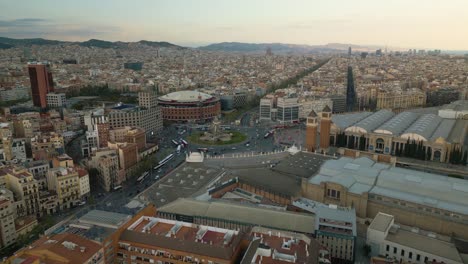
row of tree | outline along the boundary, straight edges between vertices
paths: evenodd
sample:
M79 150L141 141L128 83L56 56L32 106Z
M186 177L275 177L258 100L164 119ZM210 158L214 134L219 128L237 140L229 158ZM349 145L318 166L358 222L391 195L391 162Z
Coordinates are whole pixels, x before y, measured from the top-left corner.
M275 84L272 84L269 88L269 92L273 92L279 89L287 88L288 87L292 85L296 85L298 82L300 80L318 69L328 62L330 58L321 61L312 67L305 70L301 72L295 76Z

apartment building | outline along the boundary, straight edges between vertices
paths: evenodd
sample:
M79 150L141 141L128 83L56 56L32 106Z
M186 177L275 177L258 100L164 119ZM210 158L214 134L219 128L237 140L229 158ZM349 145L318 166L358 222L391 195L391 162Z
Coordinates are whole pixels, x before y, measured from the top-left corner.
M138 151L143 151L146 147L146 134L144 130L140 128L125 126L127 127L116 128L109 130L109 141L112 142L121 142L134 143L137 145Z
M133 143L122 142L117 142L113 143L109 142L108 145L110 149L112 149L117 150L119 161L120 169L125 170L126 172L138 163L139 159L138 150L137 144Z
M44 236L37 240L28 247L23 248L13 256L6 260L5 264L26 263L58 263L81 264L104 264L104 251L102 246L96 242L90 240L78 235L69 233L63 233L51 236Z
M104 190L108 192L112 190L117 186L121 184L125 179L125 171L120 169L119 162L119 157L116 150L112 149L101 149L96 151L92 157L88 161L88 166L91 168L96 168L99 172L97 182Z
M47 180L48 185L48 189L56 192L57 194L59 208L62 209L70 208L75 205L81 200L80 193L80 178L78 172L74 168L60 167L55 168L51 168L48 173Z
M219 228L147 216L142 216L121 233L118 244L116 263L144 262L153 263L175 262L178 263L184 262L197 263L236 263L241 252L241 247L242 233L236 230Z
M62 135L54 132L50 132L48 133L42 133L41 135L37 135L31 139L31 146L33 158L35 160L50 160L54 157L64 153L65 149L64 140Z
M0 186L0 248L2 248L11 245L16 242L17 236L15 226L16 209L14 203L14 194L9 190Z
M39 186L37 182L34 178L32 174L26 169L22 167L13 165L6 166L0 166L0 182L5 182L5 187L13 192L15 197L16 213L18 216L22 216L40 214L39 195Z

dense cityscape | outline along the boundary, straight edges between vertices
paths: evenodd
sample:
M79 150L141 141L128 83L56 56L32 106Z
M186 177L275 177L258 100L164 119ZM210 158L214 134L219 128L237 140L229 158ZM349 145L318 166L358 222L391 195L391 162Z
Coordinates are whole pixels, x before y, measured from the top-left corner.
M409 263L468 263L468 54L432 49L399 48L373 45L332 44L311 46L294 44L225 42L196 47L144 40L132 42L96 40L78 41L0 37L0 259L7 264L80 263L195 263L200 264L363 263L386 264Z

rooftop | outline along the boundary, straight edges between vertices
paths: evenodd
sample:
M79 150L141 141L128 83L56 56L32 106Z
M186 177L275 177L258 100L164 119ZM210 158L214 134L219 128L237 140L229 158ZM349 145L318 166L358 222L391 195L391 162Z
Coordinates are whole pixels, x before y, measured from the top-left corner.
M199 201L191 199L181 198L158 209L158 212L169 213L190 216L194 216L218 219L223 219L248 225L261 226L283 230L304 233L314 233L314 216L307 214L303 214L277 210L268 209L256 206L243 205L235 203L231 203L223 201Z
M30 247L20 251L20 255L37 256L47 263L55 263L56 258L50 260L44 252L50 252L54 255L60 256L60 258L65 260L59 263L80 264L85 263L103 248L98 244L80 236L68 233L64 233L50 237L44 236L34 242Z
M379 212L375 217L368 228L371 229L376 230L381 232L385 232L390 228L393 223L394 217L391 215Z
M425 205L436 208L464 214L468 214L468 201L464 198L468 193L468 181L451 177L430 173L395 167L382 163L377 163L368 158L364 157L353 159L347 157L343 157L337 160L329 160L325 162L318 173L309 179L310 183L319 185L322 182L333 182L341 185L347 188L349 192L359 194L366 192Z
M225 259L230 259L235 250L231 250L238 247L242 237L239 233L239 231L213 227L153 217L142 216L124 231L121 238L121 241L135 242L149 244L163 248L167 248L190 252L197 254Z
M176 92L170 93L160 97L159 98L160 101L166 101L171 102L169 101L186 102L193 102L204 101L212 98L212 96L208 94L200 92L194 91L180 91Z
M78 222L83 223L94 225L105 227L114 228L118 228L129 220L130 220L131 216L129 215L111 212L99 210L92 210L80 218Z

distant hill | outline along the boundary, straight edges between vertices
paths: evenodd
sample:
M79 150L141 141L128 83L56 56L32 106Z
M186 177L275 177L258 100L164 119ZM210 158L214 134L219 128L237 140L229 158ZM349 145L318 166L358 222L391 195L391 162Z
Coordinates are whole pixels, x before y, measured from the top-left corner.
M15 39L3 37L0 37L0 43L7 44L14 46L21 46L40 45L55 45L63 43L67 43L65 42L54 40L49 40L41 38L20 39Z
M301 45L295 44L273 43L262 43L258 44L252 43L228 42L224 42L207 45L208 46L199 47L200 50L210 51L231 52L240 52L263 53L270 47L273 53L323 53L337 52L339 53L346 52L350 46L353 50L362 51L375 50L378 46L363 46L350 44L346 44L332 43L324 45Z
M2 37L0 37L0 49L23 46L40 45L49 45L72 44L77 44L84 47L112 48L127 47L129 44L136 43L149 46L156 47L181 48L185 48L168 42L156 42L152 41L142 40L138 42L119 42L121 41L114 42L102 40L95 39L91 39L87 41L79 42L71 42L55 40L49 40L41 38L21 39L17 39Z
M0 43L0 49L8 49L13 47L13 45L2 43Z

